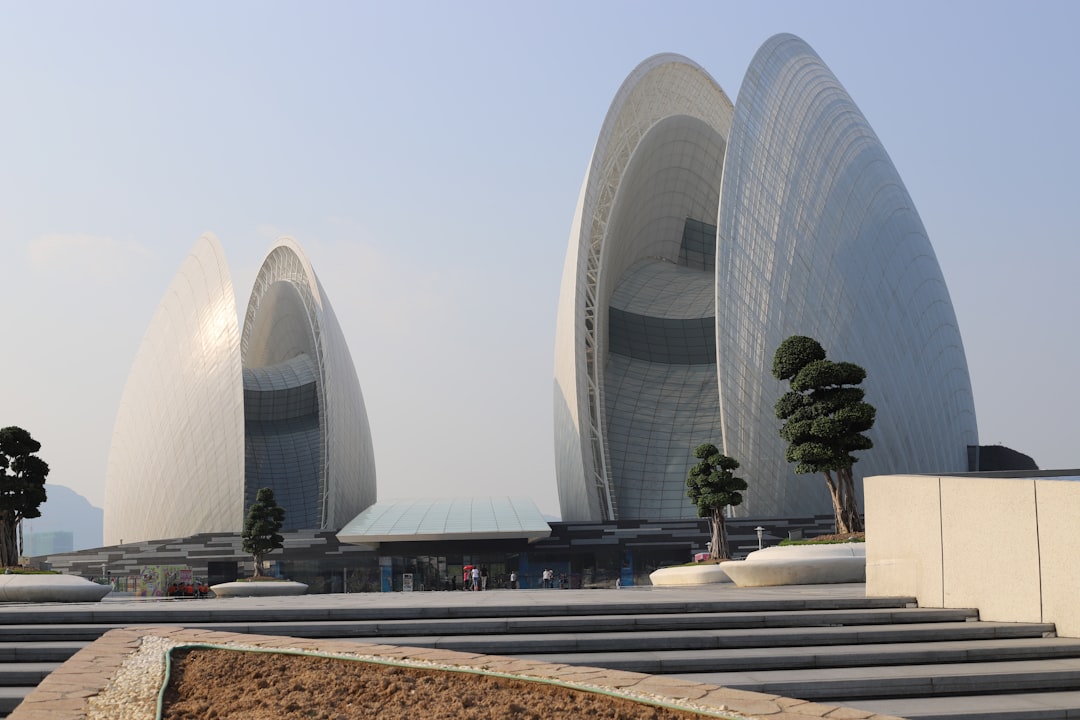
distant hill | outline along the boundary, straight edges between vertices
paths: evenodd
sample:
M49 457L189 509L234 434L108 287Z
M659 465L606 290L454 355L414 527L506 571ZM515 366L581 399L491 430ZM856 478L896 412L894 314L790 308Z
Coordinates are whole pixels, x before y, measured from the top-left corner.
M103 509L94 506L84 497L71 489L61 485L46 483L47 500L40 508L42 513L41 517L24 521L23 533L71 531L74 535L74 550L102 547L103 541Z

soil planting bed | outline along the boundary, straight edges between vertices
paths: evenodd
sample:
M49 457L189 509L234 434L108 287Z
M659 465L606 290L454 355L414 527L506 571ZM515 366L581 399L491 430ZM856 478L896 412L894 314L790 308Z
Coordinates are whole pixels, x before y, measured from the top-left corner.
M262 720L270 718L336 720L359 718L400 719L431 718L557 720L586 717L626 720L698 720L712 716L536 682L468 673L394 666L329 658L266 652L211 649L174 650L170 679L164 695L163 720Z

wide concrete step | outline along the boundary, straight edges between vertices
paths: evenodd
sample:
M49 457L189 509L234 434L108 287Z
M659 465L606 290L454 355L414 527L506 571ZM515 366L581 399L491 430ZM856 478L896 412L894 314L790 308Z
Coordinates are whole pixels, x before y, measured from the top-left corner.
M437 593L448 598L447 605L397 606L368 605L360 595L355 606L254 606L244 603L231 604L229 599L216 599L149 602L133 609L128 603L88 603L81 606L45 606L15 611L0 608L0 626L16 624L106 624L118 625L223 623L376 620L404 620L501 617L499 618L629 615L679 615L705 613L742 613L783 612L914 608L915 598L894 597L882 598L810 597L682 602L649 600L647 593L628 592L625 599L617 603L599 602L562 602L546 600L542 602L502 604L498 600L477 602L467 593ZM569 591L567 597L578 597L575 591ZM557 597L560 591L547 591Z
M947 622L885 626L762 628L727 630L698 630L508 634L492 637L480 634L460 635L428 635L392 638L393 644L496 654L608 652L634 652L668 650L706 650L736 648L774 648L800 646L906 643L1025 638L1042 638L1054 632L1051 624Z
M62 662L90 643L86 641L50 641L46 642L14 642L0 643L0 663L41 662Z
M970 695L926 698L902 698L879 700L855 699L842 703L862 710L918 720L1073 720L1080 717L1080 691L982 695Z
M866 699L1010 694L1035 692L1054 693L1080 691L1080 658L1060 658L1047 660L1039 660L895 666L835 667L826 668L738 672L678 673L674 677L740 689L832 703L841 700L859 708Z
M289 635L299 637L392 637L460 635L545 635L561 633L586 633L654 631L670 632L733 629L823 627L850 625L910 625L939 622L963 622L974 619L974 611L954 611L938 614L912 609L854 611L749 612L731 613L695 613L681 616L660 614L547 617L504 617L363 621L333 621L190 624L185 626L213 628L237 632ZM1040 634L1053 631L1053 625L1047 624L1031 630Z
M978 614L973 610L950 610L907 608L880 609L741 612L729 613L703 612L683 615L645 614L574 615L563 617L494 617L385 620L332 620L239 622L234 620L215 622L178 622L167 613L153 625L179 625L233 632L317 638L338 637L398 637L467 634L472 635L573 633L595 633L633 630L666 632L733 629L891 625L907 625L959 623L975 619ZM24 624L0 626L0 641L93 640L109 629L147 623ZM1053 625L1031 626L1043 633L1053 631Z
M13 687L0 687L0 714L5 716L11 713L15 708L34 688L36 684L31 686Z
M1058 658L1080 658L1080 639L1058 638L1019 638L1012 639L820 646L788 646L778 653L776 647L757 647L710 650L665 650L562 653L555 655L504 653L527 659L554 661L567 664L596 666L654 674L677 674L699 672L731 672L741 670L774 670L967 663L1007 660L1046 660Z
M61 662L12 662L0 664L0 686L31 686L36 685L50 673L61 665Z

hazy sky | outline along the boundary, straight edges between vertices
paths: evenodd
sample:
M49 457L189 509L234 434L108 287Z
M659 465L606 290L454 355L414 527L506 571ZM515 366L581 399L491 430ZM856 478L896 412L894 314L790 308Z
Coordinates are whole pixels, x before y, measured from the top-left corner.
M456 3L269 2L0 2L0 300L3 310L0 425L21 424L40 440L55 481L102 505L111 430L125 381L146 326L171 279L200 234L213 230L226 248L242 313L256 270L275 238L288 233L302 243L341 321L361 381L373 434L380 497L527 494L547 513L557 514L552 438L553 358L556 305L572 215L590 154L611 99L628 72L652 53L677 51L702 64L733 99L755 50L773 33L794 32L814 47L849 91L887 147L927 227L956 307L972 376L981 443L1004 443L1032 455L1043 468L1080 467L1075 411L1080 407L1077 273L1080 266L1080 62L1075 48L1080 2L622 2Z

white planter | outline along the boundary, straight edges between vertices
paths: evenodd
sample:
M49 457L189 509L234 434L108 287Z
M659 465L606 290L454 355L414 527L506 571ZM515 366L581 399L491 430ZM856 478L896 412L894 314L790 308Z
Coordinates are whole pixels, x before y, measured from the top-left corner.
M291 581L252 581L246 582L236 581L214 585L210 587L216 597L259 597L300 595L305 593L308 588L307 584Z
M650 581L655 586L687 586L720 583L728 583L732 580L719 564L702 564L704 565L681 566L659 569L650 574Z
M0 574L0 602L98 602L111 591L111 586L98 584L79 576L56 574L16 574Z
M725 562L720 565L736 585L744 587L865 582L866 543L838 543L834 544L774 546L750 553L745 560Z

